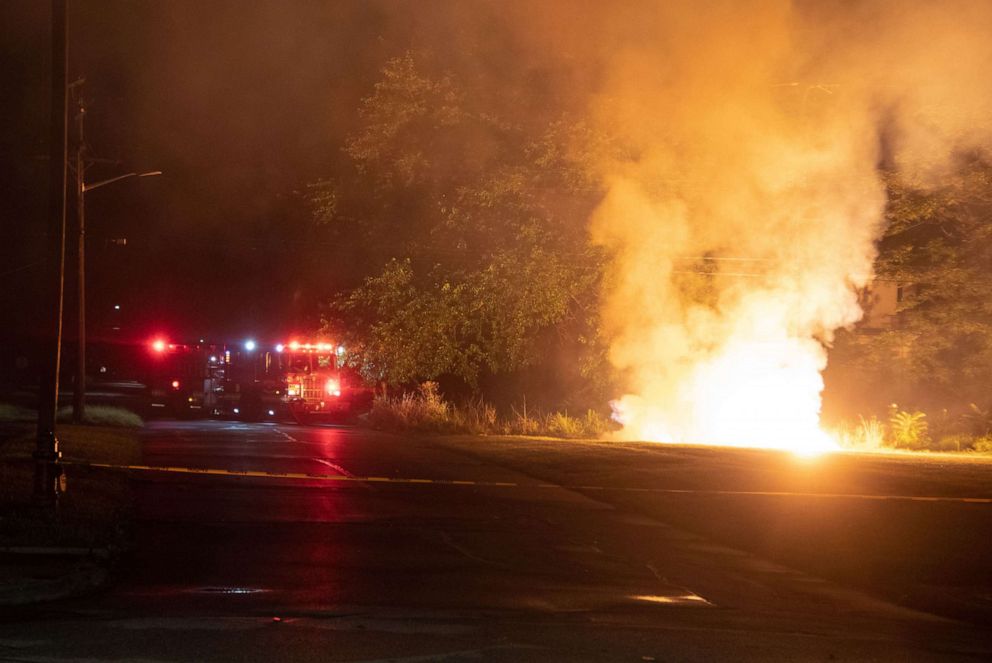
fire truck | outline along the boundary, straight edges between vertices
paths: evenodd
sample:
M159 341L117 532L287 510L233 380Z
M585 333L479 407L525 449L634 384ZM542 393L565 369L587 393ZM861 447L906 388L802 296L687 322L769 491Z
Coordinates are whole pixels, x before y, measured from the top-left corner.
M149 368L145 379L150 410L177 417L210 416L237 418L248 421L292 419L302 424L340 421L369 410L372 402L372 391L365 387L357 373L344 366L345 348L332 343L291 340L267 345L250 339L240 343L173 343L157 337L149 345Z

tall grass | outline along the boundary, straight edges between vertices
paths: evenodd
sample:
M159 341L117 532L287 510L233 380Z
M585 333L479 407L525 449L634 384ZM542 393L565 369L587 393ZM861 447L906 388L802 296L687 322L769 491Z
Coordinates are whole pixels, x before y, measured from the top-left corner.
M888 421L884 422L873 416L867 418L860 416L857 424L840 428L837 432L842 446L857 450L896 449L911 451L960 452L992 452L992 434L986 434L988 414L972 405L970 410L956 416L950 415L947 410L938 411L932 426L928 424L926 413L918 410L905 410L894 404L889 411Z
M592 438L601 437L616 427L606 416L590 410L582 417L576 417L564 412L536 412L527 408L525 400L520 407L511 408L509 416L501 417L494 406L476 398L458 406L447 402L440 393L436 382L424 382L415 391L396 396L378 395L367 420L375 428L397 431L417 431L441 433L498 434L571 438Z
M376 396L368 418L370 423L375 427L393 430L419 430L435 432L459 432L453 429L454 419L451 406L440 395L436 382L425 382L414 392L407 392L398 397L384 396Z

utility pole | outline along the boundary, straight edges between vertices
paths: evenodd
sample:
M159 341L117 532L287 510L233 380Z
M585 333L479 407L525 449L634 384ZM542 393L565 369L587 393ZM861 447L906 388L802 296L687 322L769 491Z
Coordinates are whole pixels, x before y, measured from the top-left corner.
M84 119L86 111L81 99L81 93L77 93L78 106L77 115L77 142L75 171L76 181L77 250L77 293L78 309L77 356L76 377L73 394L73 421L78 424L83 422L85 414L86 368L86 321L85 298L85 185L84 177L85 167Z
M56 415L58 400L62 321L64 274L66 187L67 105L66 81L67 73L67 29L66 0L51 0L52 39L51 44L51 75L49 213L47 232L45 285L39 301L42 311L42 354L36 445L33 455L35 462L34 500L39 506L49 507L57 505L60 473L58 442L56 431Z

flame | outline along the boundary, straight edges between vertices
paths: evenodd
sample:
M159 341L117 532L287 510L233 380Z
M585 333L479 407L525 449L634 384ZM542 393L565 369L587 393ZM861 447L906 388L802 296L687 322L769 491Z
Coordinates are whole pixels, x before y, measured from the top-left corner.
M819 426L820 394L824 386L820 373L825 357L824 349L808 339L788 338L776 342L758 341L733 343L710 360L694 366L685 381L678 384L672 399L663 407L639 395L628 394L613 403L615 419L623 425L622 438L671 443L690 443L789 450L801 455L815 455L840 449L838 443Z

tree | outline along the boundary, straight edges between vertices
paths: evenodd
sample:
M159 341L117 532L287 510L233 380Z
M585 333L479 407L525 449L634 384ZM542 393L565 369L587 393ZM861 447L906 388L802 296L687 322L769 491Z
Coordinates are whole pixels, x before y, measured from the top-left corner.
M896 172L886 175L889 197L884 234L880 242L876 270L880 278L900 283L902 299L890 328L876 334L857 332L840 336L832 360L857 368L874 386L874 390L894 401L961 410L973 402L988 404L992 398L992 203L992 167L982 159L974 156L962 161L957 171L945 177L936 188Z
M345 146L355 165L354 177L346 182L320 182L314 189L315 218L362 242L368 259L365 277L330 303L325 325L347 339L354 361L367 377L395 384L452 375L475 389L481 376L512 373L543 363L555 345L577 343L595 353L597 296L603 256L588 243L585 221L602 194L591 175L590 164L609 143L580 124L557 117L504 118L476 105L472 85L443 73L430 75L420 60L409 54L386 63L382 79L361 105L362 125Z

